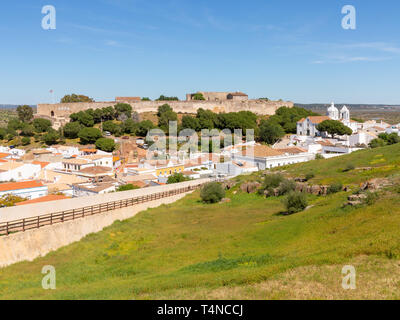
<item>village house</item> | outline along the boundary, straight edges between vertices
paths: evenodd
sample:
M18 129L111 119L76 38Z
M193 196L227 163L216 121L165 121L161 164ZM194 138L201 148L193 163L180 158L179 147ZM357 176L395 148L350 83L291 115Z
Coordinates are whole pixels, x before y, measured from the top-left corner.
M41 165L37 164L26 163L20 162L9 161L5 162L0 162L0 181L20 181L30 179L35 179L39 176L41 169Z
M270 168L308 161L314 159L315 155L308 153L307 150L295 147L283 149L274 149L270 147L263 145L255 145L255 146L247 148L241 152L235 153L232 154L232 160L237 161L245 161L250 163L256 166L260 170L264 170Z
M25 181L23 182L17 182L0 184L0 196L5 196L3 195L11 194L27 199L34 199L48 195L48 187L44 185L38 181Z

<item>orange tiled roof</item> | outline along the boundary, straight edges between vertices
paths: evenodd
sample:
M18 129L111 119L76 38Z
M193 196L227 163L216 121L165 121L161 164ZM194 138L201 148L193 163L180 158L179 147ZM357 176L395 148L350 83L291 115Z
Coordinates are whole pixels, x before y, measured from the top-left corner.
M58 200L68 199L69 198L63 195L48 195L43 197L42 197L17 203L16 204L17 206L30 204L37 203L53 201Z
M256 145L256 146L248 148L246 150L242 151L242 155L246 155L246 151L248 155L254 155L254 157L261 157L259 158L274 156L278 156L284 154L284 153L276 149L271 149L273 148L263 145Z
M41 182L32 180L34 181L26 181L22 182L8 183L0 184L0 191L7 191L24 189L31 188L43 187L44 186Z
M286 147L288 148L284 148L274 149L280 151L284 153L295 154L301 153L305 153L308 151L304 149L299 147Z
M43 168L46 167L49 163L50 165L50 162L33 161L32 164L40 165L42 169Z
M8 156L10 156L10 154L8 153L0 153L0 158L4 158Z

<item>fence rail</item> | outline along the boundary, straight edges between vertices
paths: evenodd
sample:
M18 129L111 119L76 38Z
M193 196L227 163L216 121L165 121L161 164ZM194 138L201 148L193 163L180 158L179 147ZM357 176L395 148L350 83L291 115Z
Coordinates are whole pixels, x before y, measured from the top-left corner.
M37 229L46 226L78 219L114 210L128 207L143 203L160 199L195 190L203 184L198 184L190 186L136 197L89 206L57 212L49 214L0 223L0 236L12 233L22 232L33 229Z

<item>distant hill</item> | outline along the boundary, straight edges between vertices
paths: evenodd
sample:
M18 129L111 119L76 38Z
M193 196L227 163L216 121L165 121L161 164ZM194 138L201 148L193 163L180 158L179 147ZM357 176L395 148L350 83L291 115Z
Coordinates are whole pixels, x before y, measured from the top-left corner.
M339 103L335 103L336 106L340 106L345 105L350 108L353 109L374 109L374 110L378 109L383 110L383 109L388 110L399 110L400 112L400 105L396 105L374 104L357 104ZM295 105L304 108L313 110L326 109L330 104L331 103L323 104L324 103L307 104L295 103Z
M19 105L2 104L1 104L0 105L0 109L5 109L12 110L16 109ZM35 111L37 106L35 105L30 105L30 107L32 107Z

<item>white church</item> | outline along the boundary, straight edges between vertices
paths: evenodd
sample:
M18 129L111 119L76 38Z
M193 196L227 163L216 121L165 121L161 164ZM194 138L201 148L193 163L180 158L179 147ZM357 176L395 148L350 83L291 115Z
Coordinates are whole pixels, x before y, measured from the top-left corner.
M357 132L359 125L357 121L351 120L350 116L350 112L348 108L344 105L340 111L335 106L333 101L331 105L327 110L327 116L311 116L304 118L297 122L297 135L310 136L319 136L321 135L317 128L318 124L326 120L336 120L341 122L348 127L353 130L353 133Z

